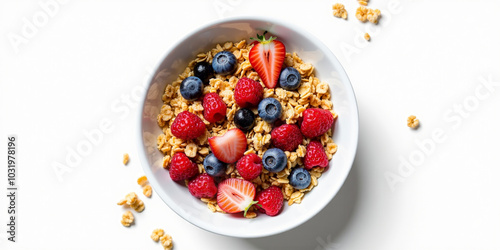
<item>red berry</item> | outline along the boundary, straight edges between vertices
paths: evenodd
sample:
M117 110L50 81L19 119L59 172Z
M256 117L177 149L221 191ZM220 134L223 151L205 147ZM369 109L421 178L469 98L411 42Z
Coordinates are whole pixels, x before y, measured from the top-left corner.
M249 78L243 77L238 82L235 87L234 93L234 97L236 104L242 108L252 107L256 107L262 99L263 95L263 88L260 83Z
M262 164L262 160L257 154L253 153L244 156L237 162L236 167L240 175L245 179L250 181L254 179L260 175L261 174L263 165Z
M333 126L334 120L332 113L330 111L318 108L312 108L306 109L303 113L303 120L301 126L301 131L304 136L308 138L313 138L321 135L327 132Z
M171 161L169 171L170 176L173 181L180 181L188 179L193 177L200 172L199 171L197 164L193 163L184 153L180 152L175 154L174 155Z
M217 195L217 203L222 210L228 213L235 213L243 211L247 211L255 203L253 200L255 197L256 190L255 186L251 182L241 179L234 178L230 178L223 181L219 184Z
M274 147L282 149L284 151L295 151L300 144L301 144L303 140L303 136L298 126L294 124L292 125L288 124L284 124L272 130L271 135L272 142Z
M322 146L321 142L317 141L311 141L308 145L306 151L306 153L304 161L305 169L309 170L316 166L323 167L327 167L328 165L328 159L323 146Z
M224 135L220 136L215 136L208 139L209 145L212 152L218 160L227 163L235 163L243 156L247 146L247 142L246 135L239 129L235 128L227 131Z
M212 123L214 123L218 121L223 120L226 116L227 107L225 103L220 97L217 93L209 93L204 96L203 101L203 109L204 107L203 115L206 120Z
M171 127L171 131L174 136L181 139L185 140L189 140L194 139L204 134L206 130L205 124L203 122L198 116L187 111L183 111L177 115Z
M267 88L273 88L277 85L284 60L285 59L286 51L285 45L274 37L265 38L265 33L261 36L257 34L257 41L251 49L249 53L249 60L252 66L258 74Z
M261 211L265 213L270 216L274 216L278 214L280 211L283 205L283 201L284 199L283 194L280 188L276 186L272 186L257 194L256 201L258 202L256 206Z
M211 198L215 196L217 192L217 187L214 180L211 176L206 173L204 173L199 175L188 183L188 188L190 193L194 196L198 198Z

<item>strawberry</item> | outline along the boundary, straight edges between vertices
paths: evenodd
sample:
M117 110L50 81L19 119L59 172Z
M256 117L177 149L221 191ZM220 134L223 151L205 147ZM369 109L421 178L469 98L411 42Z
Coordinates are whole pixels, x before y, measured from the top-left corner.
M311 141L308 145L306 150L306 154L304 160L305 169L309 170L316 166L321 167L327 167L328 165L328 158L322 145L321 142L317 141Z
M243 156L247 146L247 140L245 135L239 128L235 128L227 131L224 135L220 136L215 136L208 139L209 145L212 152L218 160L227 163L234 163L240 159Z
M230 178L221 182L218 187L217 198L217 203L222 210L228 213L237 213L245 210L245 215L248 210L253 204L258 203L253 199L255 198L256 190L255 186L251 182L241 179L234 178Z
M262 36L258 35L256 41L251 49L249 53L249 60L252 66L256 71L266 87L269 88L275 88L279 79L280 74L283 63L285 58L286 50L285 45L281 42L275 39L277 38L272 36L266 40L265 35L267 32L266 30Z
M272 186L257 194L256 201L258 202L256 206L259 210L260 211L265 212L268 216L273 216L277 215L280 211L283 205L283 201L284 199L283 194L280 188L276 186Z

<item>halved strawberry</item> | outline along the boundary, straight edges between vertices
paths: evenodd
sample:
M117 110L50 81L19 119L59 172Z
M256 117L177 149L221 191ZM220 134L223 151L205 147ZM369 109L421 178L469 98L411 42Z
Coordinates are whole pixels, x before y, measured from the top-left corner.
M275 39L277 38L271 36L267 41L265 37L266 32L265 31L262 36L257 35L257 41L252 48L249 53L249 60L252 66L256 71L266 87L269 88L275 88L279 79L280 74L284 59L285 59L286 50L285 45L281 42Z
M218 136L212 137L208 139L209 145L212 152L218 160L227 163L234 163L238 161L244 154L246 150L247 146L247 140L245 134L238 128L228 130L223 136Z
M217 199L217 203L222 210L228 213L237 213L243 211L246 213L251 206L257 203L254 199L255 198L256 190L255 186L251 182L241 179L234 178L230 178L225 180L218 185Z

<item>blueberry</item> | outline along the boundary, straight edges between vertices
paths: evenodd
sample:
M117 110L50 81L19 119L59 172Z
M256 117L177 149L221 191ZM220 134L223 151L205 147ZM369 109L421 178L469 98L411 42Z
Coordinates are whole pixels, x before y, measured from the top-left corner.
M259 103L258 108L258 113L261 118L265 121L270 123L274 122L281 117L282 109L280 102L273 98L265 98Z
M282 88L288 90L296 90L299 86L301 82L301 76L300 74L295 68L291 67L287 67L281 71L279 79L279 83Z
M282 171L287 165L287 157L285 153L280 149L276 148L272 148L267 150L264 154L262 158L263 165L266 170L276 173Z
M215 177L222 176L224 175L226 170L227 164L217 159L214 154L211 153L205 158L203 163L206 173L210 175Z
M226 51L221 51L214 56L212 63L212 67L215 73L218 74L223 75L227 75L233 73L236 69L236 65L237 61L236 58L233 53Z
M305 169L304 168L296 167L291 172L289 176L289 181L292 186L297 189L302 189L306 188L310 185L311 181L311 177L309 172Z
M212 79L213 75L213 69L211 64L207 62L198 62L194 67L194 75L197 77L201 79L204 84L208 84L211 77Z
M237 127L242 130L247 131L253 128L254 124L255 117L254 113L250 110L245 108L241 108L243 109L240 109L235 113L234 120L236 127Z
M197 100L198 98L202 96L203 92L203 83L200 78L199 78L195 76L191 76L184 79L181 83L180 88L180 92L184 99L191 101Z

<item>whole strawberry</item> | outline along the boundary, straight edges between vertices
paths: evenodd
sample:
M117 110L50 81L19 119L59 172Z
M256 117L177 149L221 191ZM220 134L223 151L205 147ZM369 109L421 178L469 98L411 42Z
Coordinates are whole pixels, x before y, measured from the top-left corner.
M236 104L242 108L249 108L256 107L262 99L263 95L263 88L260 83L249 78L243 77L237 83L235 87L234 93L234 97Z
M262 160L258 155L254 153L249 153L251 154L246 155L239 159L236 165L236 167L240 175L246 180L252 180L259 176L261 174L263 166L262 164Z
M197 174L199 173L198 166L187 157L184 153L180 152L175 154L174 155L171 161L169 170L169 174L172 180L175 181L180 181L188 179L193 177Z
M313 168L314 167L327 167L328 165L328 158L322 145L321 142L317 141L311 141L308 145L306 149L306 153L304 161L305 169L309 170Z
M194 139L204 134L206 130L205 124L203 122L198 116L187 111L183 111L176 116L174 122L172 123L171 130L172 134L176 137L185 140L189 140Z
M280 188L276 186L272 186L257 194L256 201L258 202L256 205L259 210L265 213L270 216L273 216L278 215L283 205L283 201L284 199L283 194Z
M303 118L300 129L303 135L308 138L313 138L321 135L327 132L332 126L334 122L334 117L330 111L318 108L310 108L305 110L302 114Z
M227 107L225 103L220 97L217 93L209 93L204 96L203 101L203 109L204 107L203 115L206 120L212 123L214 123L218 121L223 120L226 116Z
M214 180L212 176L211 176L206 173L204 173L199 175L188 183L188 189L190 193L194 196L198 198L211 198L215 196L217 192L217 187Z
M300 144L301 144L303 140L303 136L298 126L294 124L284 124L280 126L273 129L271 133L271 137L274 147L282 149L284 151L295 151Z

